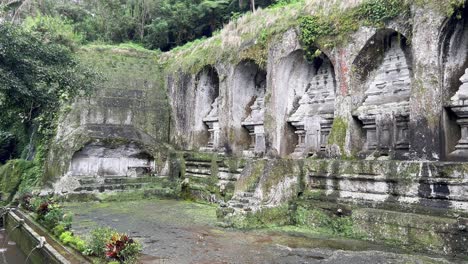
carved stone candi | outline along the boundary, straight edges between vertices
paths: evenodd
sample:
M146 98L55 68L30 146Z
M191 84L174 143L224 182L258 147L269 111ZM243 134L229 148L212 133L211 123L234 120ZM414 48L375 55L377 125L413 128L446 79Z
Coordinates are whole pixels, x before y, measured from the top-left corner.
M399 154L403 155L408 152L409 148L408 130L409 114L409 102L411 86L411 81L412 69L408 63L399 41L397 37L393 37L390 47L385 53L383 62L378 69L374 78L365 92L365 99L363 103L353 114L362 122L365 135L364 153L378 151L382 154L387 154L391 151L395 151Z
M461 136L455 147L455 151L453 151L450 155L454 157L459 157L468 158L468 69L466 69L464 75L459 79L462 83L455 95L451 99L449 108L456 114L457 118L456 122L460 126L461 130Z
M250 137L250 146L248 151L245 151L245 153L248 157L250 155L264 153L266 148L265 144L264 123L264 114L265 110L264 103L264 97L259 95L255 100L251 107L250 106L251 111L245 120L241 123L243 127L247 129L249 133Z
M208 150L216 150L219 146L219 138L220 130L218 114L219 102L219 97L217 97L214 101L211 106L211 109L207 116L202 120L206 125L208 128L209 136L210 134L209 140L207 146L203 149Z
M299 106L287 120L293 126L298 137L298 142L293 153L300 156L306 153L324 151L327 143L328 138L334 118L335 84L333 77L331 64L326 60L317 71L317 73L307 86L305 94L301 98L299 102Z

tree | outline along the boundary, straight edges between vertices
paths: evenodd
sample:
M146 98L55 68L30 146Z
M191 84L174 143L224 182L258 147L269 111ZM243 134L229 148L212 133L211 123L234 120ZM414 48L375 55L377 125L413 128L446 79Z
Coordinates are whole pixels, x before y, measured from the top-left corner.
M0 26L0 113L0 134L10 133L14 136L8 136L8 142L15 140L22 146L29 144L29 134L33 124L37 129L38 134L44 138L51 137L53 130L54 120L62 103L69 101L81 94L85 94L92 89L95 74L81 65L75 58L71 50L66 46L52 42L48 39L41 39L39 34L26 30L21 27L6 23Z

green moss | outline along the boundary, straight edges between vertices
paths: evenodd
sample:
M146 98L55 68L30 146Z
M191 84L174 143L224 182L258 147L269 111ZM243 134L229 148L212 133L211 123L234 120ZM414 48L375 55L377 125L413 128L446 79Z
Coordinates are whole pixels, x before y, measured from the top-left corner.
M243 229L262 228L269 228L288 225L291 223L290 219L290 215L289 206L286 204L280 206L271 208L264 208L254 213L248 213L247 215L240 217L236 217L231 219L231 225L234 227Z
M249 192L254 191L254 190L261 178L264 172L265 166L267 162L268 161L262 160L258 160L248 165L249 167L250 173L244 177L241 177L236 183L235 188L236 192Z
M317 208L308 209L299 205L295 213L295 221L296 225L310 228L315 231L319 233L336 235L346 237L357 237L357 233L355 230L352 217L346 216L339 216L333 215L322 210Z
M279 183L287 178L294 178L297 176L296 171L294 160L280 159L282 160L275 160L272 164L268 164L269 168L268 169L268 175L263 183L263 193L268 194L272 188L278 185Z
M7 200L11 200L17 191L20 192L29 192L33 188L37 187L40 182L42 174L42 167L35 162L23 160L10 160L4 165L0 167L0 189L3 194L2 198Z
M336 145L340 148L341 154L341 155L345 156L345 148L346 136L348 125L344 118L338 117L337 116L334 120L328 140L328 144L331 145Z
M452 16L452 15L465 5L465 0L447 0L443 1L431 0L414 0L413 3L418 6L421 7L430 8L448 17Z

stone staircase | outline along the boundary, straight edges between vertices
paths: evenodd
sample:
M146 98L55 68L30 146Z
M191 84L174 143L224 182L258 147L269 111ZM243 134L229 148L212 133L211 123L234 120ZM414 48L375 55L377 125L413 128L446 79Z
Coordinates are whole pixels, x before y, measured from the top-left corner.
M225 204L221 205L223 207L228 208L226 211L230 211L226 216L242 214L245 214L249 212L253 212L258 210L261 202L259 198L255 197L254 193L252 192L239 192L234 195L232 199Z
M208 191L213 192L217 188L220 193L230 188L233 190L235 182L238 180L243 169L243 165L235 169L229 168L227 160L224 156L214 153L206 153L203 155L195 155L192 153L188 152L184 154L185 166L185 178L188 178L190 183L190 189L195 192L200 193ZM213 202L218 202L212 197L205 197L202 199L207 199ZM213 178L214 169L217 170L217 178ZM204 195L196 195L200 197Z
M80 177L79 182L80 186L74 189L73 192L80 193L102 192L111 191L121 191L141 189L142 188L149 185L155 181L156 177L145 177L131 178L123 176L101 177L96 177L91 176L87 177Z

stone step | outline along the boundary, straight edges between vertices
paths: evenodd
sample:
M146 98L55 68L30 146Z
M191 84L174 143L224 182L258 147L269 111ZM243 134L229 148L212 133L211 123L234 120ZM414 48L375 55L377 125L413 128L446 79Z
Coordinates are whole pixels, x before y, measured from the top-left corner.
M104 183L107 184L120 184L139 183L148 183L152 182L158 178L156 177L139 177L135 178L125 177L107 177L104 179Z
M244 204L240 203L231 203L230 206L234 208L238 208L243 209L244 208Z
M211 170L195 168L187 168L186 171L186 173L200 174L207 175L211 175Z
M97 191L101 192L110 191L121 191L131 189L140 189L144 186L149 184L147 183L134 183L130 184L104 184L98 185L100 184L87 185L83 185L75 189L74 192L90 192Z
M244 169L230 170L229 168L225 167L220 167L217 169L221 172L236 174L238 174L242 173L242 170Z
M223 172L219 172L218 174L218 178L222 180L237 181L239 179L240 175L238 174L227 173Z
M240 192L235 196L242 197L253 197L254 195L254 193L252 192Z
M79 178L78 180L81 185L89 184L93 184L97 183L96 178L92 177L82 177L84 178Z
M186 167L204 167L211 168L211 160L210 162L204 161L186 161L185 163Z
M125 177L119 176L109 176L107 177L102 177L98 178L94 177L81 177L77 180L79 181L81 185L85 185L102 184L100 183L109 184L117 184L138 183L147 183L152 182L161 177L142 177L132 178L124 176Z
M208 178L212 175L208 174L203 174L191 172L189 173L188 171L186 174L186 177L191 178L193 177L198 178Z

